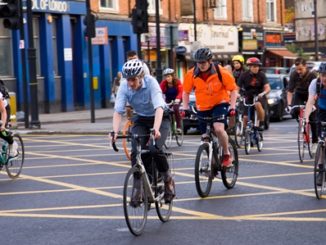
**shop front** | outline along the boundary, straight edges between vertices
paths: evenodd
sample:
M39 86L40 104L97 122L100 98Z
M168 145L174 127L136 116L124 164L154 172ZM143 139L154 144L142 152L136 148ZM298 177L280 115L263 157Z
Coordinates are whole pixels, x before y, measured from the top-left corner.
M256 57L260 59L262 59L264 48L264 32L262 27L258 26L242 26L237 30L239 30L240 44L240 51L245 58L246 61L249 57Z

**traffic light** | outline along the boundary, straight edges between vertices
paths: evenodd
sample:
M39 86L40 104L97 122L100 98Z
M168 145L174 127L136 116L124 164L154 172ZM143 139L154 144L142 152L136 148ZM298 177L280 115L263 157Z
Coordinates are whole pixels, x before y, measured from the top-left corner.
M0 17L4 18L3 23L3 24L5 28L14 29L19 29L20 25L21 11L20 4L20 0L3 0L2 3L3 5L0 6Z
M139 34L144 33L148 33L148 14L147 10L148 4L147 0L137 0L136 3L136 7L133 8L131 13L132 19L133 32Z
M96 26L95 24L96 20L96 16L93 14L88 14L90 15L86 15L84 20L84 24L86 27L85 32L85 36L92 38L96 36L95 26Z

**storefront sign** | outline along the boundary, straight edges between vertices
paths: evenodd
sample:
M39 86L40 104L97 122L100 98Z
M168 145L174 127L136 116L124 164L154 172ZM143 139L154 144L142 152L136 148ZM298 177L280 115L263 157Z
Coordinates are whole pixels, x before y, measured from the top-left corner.
M265 46L274 46L272 47L278 46L282 46L282 37L281 33L265 33Z
M243 50L257 50L258 46L258 44L257 40L243 40L242 45L243 45L242 49L243 47Z
M65 13L69 11L70 7L69 3L68 1L52 0L32 0L33 5L32 6L32 10L41 11L47 11L54 12Z
M262 28L258 27L254 28L252 27L248 27L244 26L243 28L242 35L242 49L243 51L248 50L253 50L257 51L258 50L262 50L264 46L264 33Z
M211 49L215 53L234 53L238 52L238 32L236 27L232 26L212 25L199 24L196 26L197 36L197 42L201 44L202 47L206 47ZM180 33L184 33L188 32L188 40L179 40L179 46L185 46L188 52L192 52L191 48L191 44L195 41L194 38L194 25L192 24L181 23L179 26L179 39L180 37Z

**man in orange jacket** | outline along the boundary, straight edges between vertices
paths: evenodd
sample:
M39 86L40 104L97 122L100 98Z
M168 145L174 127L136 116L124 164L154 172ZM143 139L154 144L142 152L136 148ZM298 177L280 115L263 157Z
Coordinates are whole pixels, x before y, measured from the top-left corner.
M238 91L238 89L234 78L231 73L222 67L223 66L215 65L212 61L212 53L210 49L206 48L199 48L194 55L194 59L196 63L195 67L188 71L185 77L183 87L183 110L189 110L189 95L193 89L195 92L197 113L199 120L199 128L202 134L202 138L205 138L206 127L206 123L200 120L200 118L207 117L217 118L213 125L216 134L223 149L223 154L224 152L222 163L223 167L232 167L232 157L228 148L228 136L225 130L226 120L227 115L234 116L235 114L235 107ZM218 121L218 117L222 116L224 114L224 119Z

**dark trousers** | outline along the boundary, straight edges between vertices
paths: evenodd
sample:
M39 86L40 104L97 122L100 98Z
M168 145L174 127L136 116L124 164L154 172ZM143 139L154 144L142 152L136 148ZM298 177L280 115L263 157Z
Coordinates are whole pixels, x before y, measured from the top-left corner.
M155 145L154 147L153 142L150 141L150 137L141 138L141 149L149 149L151 153L142 154L142 160L148 173L151 173L152 159L155 161L158 171L163 173L168 171L169 169L167 158L162 148L168 135L170 125L170 121L168 116L164 116L161 125L160 129L161 137L155 141ZM133 121L134 121L134 125L132 129L132 134L145 135L150 133L150 129L153 128L154 121L154 117L146 117L136 116ZM132 146L131 159L132 165L136 164L137 146L136 142L132 142Z

